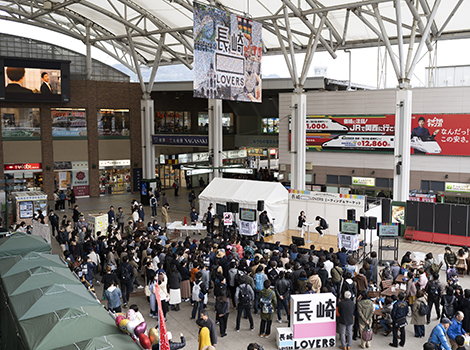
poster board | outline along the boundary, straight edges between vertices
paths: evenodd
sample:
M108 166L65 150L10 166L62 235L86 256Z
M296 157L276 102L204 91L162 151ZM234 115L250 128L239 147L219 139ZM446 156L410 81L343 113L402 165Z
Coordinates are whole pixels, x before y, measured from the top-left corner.
M246 221L240 220L239 225L239 234L242 235L249 236L253 236L257 234L257 223L256 221L250 222L252 221Z
M338 233L338 249L342 249L343 247L348 251L355 251L359 249L359 245L360 241L359 235L344 234Z

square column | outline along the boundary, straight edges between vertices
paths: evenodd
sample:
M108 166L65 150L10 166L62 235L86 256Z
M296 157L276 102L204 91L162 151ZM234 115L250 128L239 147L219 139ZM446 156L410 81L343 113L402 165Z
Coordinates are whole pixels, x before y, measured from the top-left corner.
M305 190L305 176L306 154L306 94L299 92L293 92L292 101L291 136L291 188L297 190Z
M409 197L410 175L411 132L412 95L412 91L399 89L397 92L396 97L396 111L394 149L394 172L393 195L393 200L398 201L407 201Z
M141 102L142 133L142 157L143 177L146 179L155 179L155 152L151 136L154 132L154 101L150 99L142 99Z
M214 171L209 177L211 180L216 177L221 177L221 173L218 168L222 166L223 137L222 120L222 100L218 99L209 99L208 102L209 128L209 136L208 134L209 142L209 154L212 155Z

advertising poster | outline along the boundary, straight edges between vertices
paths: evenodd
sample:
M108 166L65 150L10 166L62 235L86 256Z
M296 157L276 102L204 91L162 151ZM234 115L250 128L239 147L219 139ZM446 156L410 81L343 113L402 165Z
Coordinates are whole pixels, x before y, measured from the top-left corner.
M306 127L306 142L307 150L313 151L336 150L370 151L393 152L394 146L395 122L395 115L358 115L350 116L346 115L340 116L314 115L307 116ZM470 114L413 114L411 124L411 154L431 154L469 156L470 152Z
M250 102L261 102L261 83L262 29L261 23L205 5L193 2L194 9L193 16L194 26L193 30L194 40L194 97L220 99Z
M4 139L27 138L38 138L41 136L40 123L40 108L1 108L0 111L2 118L2 136Z
M59 172L58 176L59 178L59 190L67 190L68 181L67 180L67 172Z
M85 110L54 109L51 111L52 117L52 137L87 137L87 131L86 114Z
M246 221L240 220L239 227L239 231L240 235L248 236L252 236L257 234L257 222L255 221Z
M72 172L73 176L72 182L72 186L74 190L76 196L88 196L89 194L89 181L88 170L77 170L79 171L74 171Z

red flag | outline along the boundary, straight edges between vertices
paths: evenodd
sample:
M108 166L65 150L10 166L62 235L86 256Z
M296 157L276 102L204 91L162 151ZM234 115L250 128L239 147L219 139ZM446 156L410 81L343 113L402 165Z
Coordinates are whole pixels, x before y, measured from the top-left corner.
M170 350L168 336L164 317L160 298L160 292L159 294L160 289L158 285L159 284L156 284L155 289L155 295L158 307L159 330L159 349L162 350Z

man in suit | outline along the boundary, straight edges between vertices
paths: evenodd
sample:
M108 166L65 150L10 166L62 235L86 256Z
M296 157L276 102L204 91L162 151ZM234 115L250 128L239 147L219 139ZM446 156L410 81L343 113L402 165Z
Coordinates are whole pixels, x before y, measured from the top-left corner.
M26 88L20 85L23 83L23 82L25 74L25 68L17 67L8 67L6 70L7 75L9 80L10 80L9 84L7 85L5 89L6 93L33 93L32 90Z
M49 82L50 80L48 74L49 73L43 72L41 75L43 82L40 88L41 94L51 94L53 93L52 88Z

